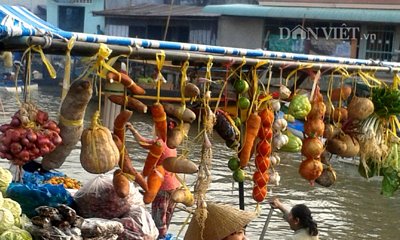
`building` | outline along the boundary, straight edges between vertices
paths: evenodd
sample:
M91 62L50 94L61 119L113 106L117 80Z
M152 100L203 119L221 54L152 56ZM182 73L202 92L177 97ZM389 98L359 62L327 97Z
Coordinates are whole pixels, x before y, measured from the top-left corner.
M104 18L100 16L94 16L91 12L103 10L105 5L104 0L47 0L46 7L47 5L47 22L48 22L62 29L67 31L88 33L97 34L104 34Z
M261 48L276 51L348 57L394 61L399 61L400 33L400 2L396 0L384 0L379 2L371 0L285 0L281 1L275 0L260 0L258 5L239 4L223 5L209 5L204 8L203 12L221 14L218 24L217 41L218 45L241 47L249 48L249 42L253 45L252 48ZM249 29L244 25L251 26L253 33L249 39Z
M117 8L110 8L100 11L93 11L94 16L99 16L104 17L106 26L105 31L107 35L143 38L147 39L164 40L180 42L185 42L215 45L217 36L217 25L219 14L207 13L203 13L201 7L190 5L176 5L149 3L141 3Z

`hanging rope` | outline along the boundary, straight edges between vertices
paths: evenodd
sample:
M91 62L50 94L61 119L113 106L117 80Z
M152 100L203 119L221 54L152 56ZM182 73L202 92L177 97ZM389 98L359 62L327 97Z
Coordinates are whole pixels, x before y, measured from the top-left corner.
M49 60L46 57L43 51L41 46L40 45L36 46L31 46L30 48L36 52L40 53L41 59L43 63L47 69L51 78L54 79L56 78L56 72L54 68L51 64Z
M157 86L157 96L156 103L158 103L160 102L160 98L161 84L164 79L164 78L161 72L162 69L165 61L165 51L161 50L161 52L156 54L156 58L157 74L156 81L155 79Z
M61 103L63 101L69 89L70 85L71 64L71 51L75 43L76 39L77 38L73 37L69 40L68 40L66 53L65 60L65 65L63 83L61 99Z

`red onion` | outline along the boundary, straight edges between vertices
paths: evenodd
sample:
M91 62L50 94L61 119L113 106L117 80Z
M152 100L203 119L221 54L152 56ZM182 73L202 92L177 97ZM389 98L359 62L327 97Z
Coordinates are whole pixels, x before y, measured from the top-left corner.
M22 149L22 148L21 144L17 142L13 142L12 144L11 142L10 149L11 153L15 154L13 155L20 153Z
M5 157L6 155L6 154L0 151L0 158L7 158Z
M59 133L60 131L60 129L59 129L57 124L54 121L50 120L46 122L43 126L43 128L44 128L55 131L55 132Z
M40 148L40 153L43 155L48 154L50 152L49 148L45 145L41 147Z
M11 121L10 124L12 127L19 127L21 124L21 122L19 118L15 116L13 116Z
M13 158L13 156L11 154L7 153L5 153L5 157L9 160L12 160Z
M17 142L19 141L21 136L19 135L21 135L20 132L14 129L10 129L6 132L6 136L9 136L10 137L12 141Z
M11 126L10 124L9 124L4 124L0 126L0 132L6 133L5 132L12 127Z
M52 141L56 146L62 143L62 138L58 135L60 134L55 133L53 136Z
M25 136L24 139L23 137L20 141L23 146L29 146L30 144L29 138L28 140Z
M36 122L40 124L41 125L45 124L46 121L48 121L48 113L40 110L38 110L36 116Z
M35 142L37 139L37 137L36 132L35 134L32 130L28 130L27 134L26 135L27 139L31 142Z
M7 151L8 153L9 148L5 145L4 144L0 144L0 152L6 153Z
M18 154L18 158L21 159L21 160L26 162L29 161L29 152L27 150L23 150Z

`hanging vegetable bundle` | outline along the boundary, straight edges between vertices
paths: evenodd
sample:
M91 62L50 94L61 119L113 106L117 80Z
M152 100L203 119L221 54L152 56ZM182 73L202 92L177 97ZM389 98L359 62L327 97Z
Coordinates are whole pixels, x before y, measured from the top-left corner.
M100 114L98 110L93 116L92 119L91 127L83 131L81 139L82 144L80 158L81 163L83 168L87 171L91 173L98 174L105 173L113 169L118 163L120 158L120 154L118 149L112 138L111 133L108 128L101 126L98 119Z
M274 115L273 111L267 108L258 113L260 117L261 123L258 132L259 141L256 148L257 153L255 161L256 170L253 175L253 181L254 183L252 195L253 199L257 202L262 202L265 198L267 194L267 186L269 179L269 168L271 164L270 156L272 149L271 143L272 137L272 125L274 121Z
M28 162L41 156L43 156L53 151L58 145L62 143L62 139L59 134L60 130L56 123L54 121L50 120L47 113L36 108L36 106L31 103L24 103L14 115L10 123L0 126L0 158L6 158L16 165L23 165Z
M311 108L307 116L304 131L305 137L302 144L301 153L307 158L300 163L299 171L300 175L307 180L312 184L314 183L314 180L318 178L321 174L323 170L323 166L320 160L320 157L324 150L324 146L319 137L323 135L324 125L323 120L325 113L325 106L323 102L323 97L321 93L318 85L317 85L313 94L312 93L313 98L311 104ZM313 81L317 81L320 79L316 79ZM308 125L310 127L305 127Z

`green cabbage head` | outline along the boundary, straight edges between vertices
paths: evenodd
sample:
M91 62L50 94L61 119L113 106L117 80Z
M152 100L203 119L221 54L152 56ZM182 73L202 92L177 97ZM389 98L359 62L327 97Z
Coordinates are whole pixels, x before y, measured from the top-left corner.
M0 240L32 240L32 236L31 235L28 231L18 228L14 226L10 229L6 231L0 235Z
M7 230L14 226L14 219L13 215L11 211L5 208L0 208L0 234L1 234Z
M0 190L3 194L4 195L8 187L11 182L13 177L10 171L6 169L0 167Z
M22 211L21 207L18 202L15 201L9 198L4 198L3 206L2 207L7 209L11 211L14 217L14 219L19 218L22 213Z

